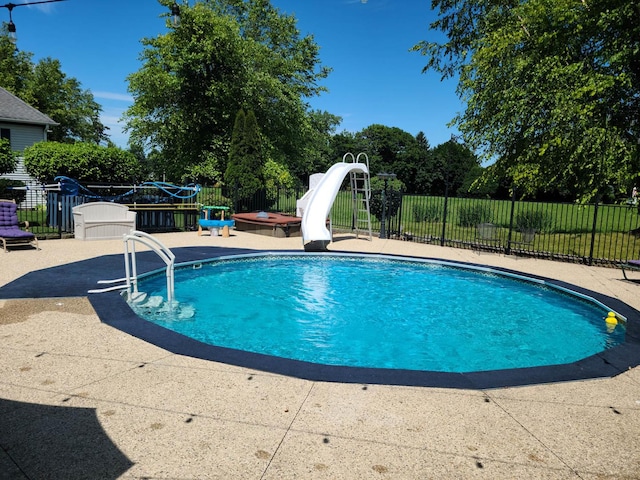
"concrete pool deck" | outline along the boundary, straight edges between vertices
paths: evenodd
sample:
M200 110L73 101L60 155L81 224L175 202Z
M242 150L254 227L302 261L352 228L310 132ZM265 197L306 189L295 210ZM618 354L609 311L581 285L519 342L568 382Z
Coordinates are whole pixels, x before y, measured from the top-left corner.
M86 298L48 298L47 291L61 290L74 279L55 277L51 284L34 285L34 295L0 301L0 479L78 478L97 479L121 478L174 479L232 478L244 479L463 478L640 478L640 367L633 368L612 378L482 390L474 390L317 382L177 355L102 323ZM332 250L410 255L484 264L557 279L613 297L640 310L640 285L623 281L621 270L554 262L388 240L365 241L344 234L328 247ZM84 242L72 239L41 242L42 251L16 249L0 256L0 288L31 272L123 252L121 240ZM233 231L230 238L181 233L156 235L168 247L209 246L263 250L302 250L301 238L274 238Z

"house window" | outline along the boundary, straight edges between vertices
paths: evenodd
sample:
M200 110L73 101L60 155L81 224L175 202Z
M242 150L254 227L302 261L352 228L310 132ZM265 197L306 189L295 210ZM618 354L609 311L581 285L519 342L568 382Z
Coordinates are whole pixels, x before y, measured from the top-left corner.
M11 130L7 128L0 128L0 139L5 139L9 140L9 143L11 140Z

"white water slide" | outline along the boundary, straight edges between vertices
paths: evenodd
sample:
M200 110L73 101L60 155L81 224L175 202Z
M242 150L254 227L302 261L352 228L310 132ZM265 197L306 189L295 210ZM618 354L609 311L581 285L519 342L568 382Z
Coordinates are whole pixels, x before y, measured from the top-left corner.
M333 165L324 175L312 193L303 214L301 228L304 247L306 251L326 250L326 246L331 242L332 236L327 226L327 219L339 190L346 176L352 172L369 173L366 165L362 163L353 163L341 162Z

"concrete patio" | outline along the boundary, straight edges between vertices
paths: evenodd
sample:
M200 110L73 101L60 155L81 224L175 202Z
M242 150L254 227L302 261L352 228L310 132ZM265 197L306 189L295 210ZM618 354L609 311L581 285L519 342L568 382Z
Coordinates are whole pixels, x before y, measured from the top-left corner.
M102 323L86 297L47 297L47 290L60 285L34 285L42 298L14 298L0 301L0 479L356 479L490 478L607 479L640 479L640 367L632 368L612 378L483 390L475 390L315 382L174 354ZM558 279L611 296L640 310L639 284L623 281L620 270L484 253L397 241L355 239L348 235L337 237L330 250L414 255L485 264ZM121 240L85 241L70 239L40 242L42 250L16 249L0 256L0 288L33 271L123 252ZM273 238L234 231L231 237L199 236L194 233L159 234L158 238L169 247L212 246L263 250L302 249L301 238ZM61 286L70 279L58 278Z

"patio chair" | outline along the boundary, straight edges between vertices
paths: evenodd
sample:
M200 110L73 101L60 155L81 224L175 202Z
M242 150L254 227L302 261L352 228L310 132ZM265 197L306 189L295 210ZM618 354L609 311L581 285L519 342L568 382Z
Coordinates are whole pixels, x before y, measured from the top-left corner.
M623 273L624 279L633 282L640 283L640 279L636 279L628 278L627 271L640 271L640 260L629 260L625 263L620 264Z
M17 214L17 206L14 200L4 200L0 199L0 241L5 252L8 252L7 247L18 245L32 245L39 251L38 241L36 237L32 232L21 230ZM25 227L28 231L28 222L25 222Z
M476 238L478 240L483 244L492 243L496 244L500 243L500 239L497 226L491 223L481 223L477 225Z

